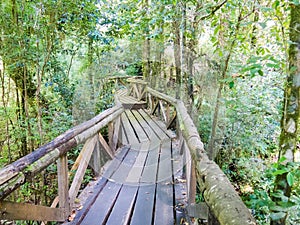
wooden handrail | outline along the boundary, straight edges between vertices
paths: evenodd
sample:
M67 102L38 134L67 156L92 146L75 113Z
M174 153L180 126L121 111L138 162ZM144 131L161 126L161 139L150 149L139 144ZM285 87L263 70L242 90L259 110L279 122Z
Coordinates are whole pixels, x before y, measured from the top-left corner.
M196 127L191 119L183 102L153 89L147 86L146 91L151 95L170 104L175 107L178 125L178 128L182 134L190 152L197 174L197 182L199 185L200 190L204 197L206 203L213 214L221 225L229 224L232 225L250 225L257 224L249 209L245 205L224 173L215 162L209 159L203 145Z
M116 106L103 112L97 116L88 121L69 130L52 141L42 146L33 152L21 158L15 162L5 167L0 170L0 199L2 199L18 187L25 183L27 179L30 179L48 166L57 160L60 156L65 154L69 150L81 143L82 143L95 134L103 127L113 120L123 112L123 108L120 106Z
M86 161L80 166L75 177L75 183L73 183L70 190L68 190L68 178L66 153L71 149L80 143L86 142L85 146L89 146L88 150L85 154L89 158L96 140L95 138L100 138L97 134L101 129L116 119L124 110L122 106L118 105L107 110L90 120L69 130L44 146L42 146L35 151L0 170L0 212L5 218L14 219L63 221L70 211L70 207L78 191L78 183L82 181L83 174L87 166ZM148 87L146 82L140 79L131 78L126 80L136 86L132 90L132 94L141 99L149 94L149 99L148 103L152 104L157 98L156 105L158 110L160 110L165 122L171 125L176 119L177 123L177 133L182 134L183 145L188 147L183 150L187 155L187 159L192 159L191 168L193 164L197 174L197 182L206 202L210 209L221 225L229 224L233 225L248 224L256 224L256 223L250 212L236 192L226 176L215 162L209 160L197 130L182 101L174 98ZM60 208L56 209L42 206L34 206L30 204L14 203L2 201L7 195L33 177L48 166L56 161L57 159L59 163L58 171L59 175L59 199ZM189 203L194 202L195 198L194 192L195 188L193 179L189 178L194 174L192 170L189 173L188 189ZM14 207L19 207L23 210L35 211L36 213L31 215L16 213L12 212ZM116 146L119 132L114 132L110 131L111 140L109 145ZM107 151L111 152L108 145L104 144ZM174 113L173 118L169 114L172 109ZM119 120L116 120L116 127L119 127ZM8 209L11 214L6 215Z
M65 221L70 213L70 209L73 204L76 197L90 158L95 148L96 143L98 140L101 146L107 146L104 150L108 151L108 145L102 137L99 133L100 129L107 126L120 116L124 109L120 104L116 106L104 111L90 120L70 129L56 138L52 141L42 146L28 155L5 167L0 170L0 210L1 218L6 219L13 220L17 219L22 220ZM58 202L56 199L51 207L20 203L5 201L2 200L20 186L31 179L40 172L56 161L58 162L58 182L59 204L59 208L55 208ZM79 155L77 163L78 168L73 180L70 190L68 184L69 180L67 158L67 152L79 144L85 142L83 153ZM14 212L14 208L20 209Z

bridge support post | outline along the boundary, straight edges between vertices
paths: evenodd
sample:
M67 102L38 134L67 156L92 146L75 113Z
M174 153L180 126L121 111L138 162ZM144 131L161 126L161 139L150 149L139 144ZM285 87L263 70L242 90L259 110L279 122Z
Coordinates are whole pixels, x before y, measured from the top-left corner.
M63 215L66 220L70 214L70 203L69 196L68 177L68 164L67 155L65 154L58 159L57 165L58 181L59 206L59 208L63 211Z

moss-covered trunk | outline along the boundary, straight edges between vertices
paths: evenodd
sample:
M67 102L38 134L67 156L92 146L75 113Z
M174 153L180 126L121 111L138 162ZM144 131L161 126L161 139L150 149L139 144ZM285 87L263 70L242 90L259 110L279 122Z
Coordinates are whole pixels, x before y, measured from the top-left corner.
M300 100L299 96L300 86L300 5L291 5L290 37L291 44L289 51L289 73L287 76L287 81L285 86L284 105L282 117L281 122L281 132L279 145L280 149L279 157L285 157L287 163L297 161L299 161L296 156L299 149L297 149L297 138L299 131L298 127L299 119L299 114ZM277 176L274 192L281 190L288 198L291 192L291 188L288 183L286 178L287 174L284 174ZM286 217L284 217L271 223L273 225L285 224ZM274 202L279 201L277 198L273 198Z

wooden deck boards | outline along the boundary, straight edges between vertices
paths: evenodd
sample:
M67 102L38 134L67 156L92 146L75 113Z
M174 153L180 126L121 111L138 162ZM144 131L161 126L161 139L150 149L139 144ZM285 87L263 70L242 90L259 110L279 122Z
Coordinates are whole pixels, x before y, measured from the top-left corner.
M89 208L85 207L86 213L81 213L81 220L75 218L72 224L97 225L95 224L121 225L125 224L132 225L142 225L162 224L167 225L180 224L183 213L177 210L177 204L183 204L185 201L184 197L185 187L185 183L177 182L181 174L179 172L182 165L181 155L172 140L165 127L151 118L149 114L143 109L137 110L126 110L121 116L121 122L122 126L121 131L122 142L125 146L119 150L116 156L103 174L102 189L96 193L94 199Z

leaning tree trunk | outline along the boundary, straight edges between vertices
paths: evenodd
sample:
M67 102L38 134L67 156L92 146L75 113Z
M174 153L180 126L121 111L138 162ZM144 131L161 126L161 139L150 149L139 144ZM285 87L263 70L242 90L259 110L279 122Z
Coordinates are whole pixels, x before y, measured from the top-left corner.
M281 121L281 130L279 146L280 148L279 158L284 156L286 159L286 163L298 161L295 156L298 150L297 147L297 136L299 132L298 125L299 121L300 105L300 99L299 95L300 91L300 5L292 5L291 8L290 35L290 43L291 43L289 51L289 71L285 88L284 99L284 104L283 113ZM279 174L276 178L274 191L283 191L284 195L289 197L291 193L291 188L287 181L287 173L284 174L280 175ZM281 225L285 224L286 216L278 220L274 220L270 223L273 225ZM273 199L275 202L281 200L274 197Z

